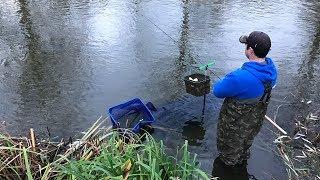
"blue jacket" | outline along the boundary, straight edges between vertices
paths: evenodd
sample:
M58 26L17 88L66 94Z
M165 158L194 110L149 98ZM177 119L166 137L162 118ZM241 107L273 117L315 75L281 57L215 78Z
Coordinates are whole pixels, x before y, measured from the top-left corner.
M264 87L262 82L271 81L273 86L276 84L277 72L274 64L271 58L266 58L266 63L248 62L244 63L242 67L230 73L224 78L215 83L213 90L214 95L219 98L232 97L239 100L246 99L252 99L257 98L262 96L264 92Z

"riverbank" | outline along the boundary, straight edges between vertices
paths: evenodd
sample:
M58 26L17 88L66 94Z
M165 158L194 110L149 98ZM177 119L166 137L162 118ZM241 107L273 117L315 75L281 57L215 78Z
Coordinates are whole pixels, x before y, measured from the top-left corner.
M82 137L75 141L71 139L53 142L48 139L41 140L37 140L35 132L31 129L29 133L28 137L12 137L8 134L0 133L0 177L6 179L88 179L126 179L135 178L140 179L153 177L153 179L181 179L192 178L209 179L209 176L201 169L196 157L190 154L187 140L181 148L177 148L177 153L174 157L168 154L167 150L162 141L158 142L152 138L149 134L139 137L128 132L126 136L121 135L114 131L113 132L111 127L104 127L105 120L100 119L94 123ZM274 140L278 151L278 154L286 167L288 175L288 179L320 179L320 125L319 112L312 114L311 112L306 118L296 122L293 135L280 136Z
M37 141L34 131L31 128L29 137L14 138L7 134L0 134L0 177L6 179L86 179L144 179L148 178L155 179L187 179L191 178L202 179L209 179L209 176L199 168L199 164L196 159L196 155L191 155L188 149L188 145L187 140L181 148L177 148L177 153L175 157L168 155L162 142L157 142L147 133L142 136L138 136L126 131L125 136L117 132L113 131L111 127L104 127L105 120L100 118L81 138L75 141L70 140L62 140L59 142L52 142L48 140Z

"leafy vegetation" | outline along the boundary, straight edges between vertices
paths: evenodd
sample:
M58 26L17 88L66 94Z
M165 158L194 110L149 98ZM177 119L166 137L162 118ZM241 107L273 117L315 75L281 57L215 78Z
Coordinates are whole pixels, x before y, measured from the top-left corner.
M157 142L147 132L142 136L138 136L127 130L123 130L121 134L110 127L101 127L106 120L99 119L84 135L82 138L74 142L64 142L54 143L47 140L36 143L32 129L30 132L30 138L25 137L21 138L14 138L4 134L0 134L0 178L9 179L42 179L102 179L106 180L110 179L152 179L156 180L169 179L209 179L208 175L200 169L196 159L196 155L192 156L188 150L188 145L187 140L184 144L177 152L176 156L169 156L165 151L165 147L162 141Z

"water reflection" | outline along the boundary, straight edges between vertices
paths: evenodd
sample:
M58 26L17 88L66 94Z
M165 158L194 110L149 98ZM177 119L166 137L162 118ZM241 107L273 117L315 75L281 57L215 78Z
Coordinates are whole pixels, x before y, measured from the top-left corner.
M197 121L197 119L193 119L195 120L191 120L187 121L183 127L182 134L184 139L188 140L189 145L192 146L200 146L202 142L204 139L205 133L206 131L204 127L203 128L204 123L200 121Z
M39 36L36 32L30 13L28 1L24 0L18 0L20 8L19 12L21 16L20 23L24 26L25 32L25 40L27 41L26 46L27 50L26 67L21 74L20 78L19 87L18 91L20 95L21 103L19 103L18 113L20 117L21 116L32 113L35 116L40 115L38 116L45 115L39 118L40 121L45 122L49 120L45 114L46 114L48 104L46 102L53 101L56 94L57 88L57 84L52 77L48 72L45 65L45 57L40 55L45 54L41 50L39 43ZM18 123L22 129L22 132L26 131L26 129L35 123L42 123L40 122L35 122L25 121L28 119L19 119ZM48 91L48 84L50 84L52 88L51 91Z
M306 33L309 31L309 33L301 43L301 44L297 49L301 55L297 57L297 61L299 62L297 72L295 76L293 76L294 83L294 87L291 91L291 95L288 96L289 102L283 106L280 110L279 114L279 118L287 120L279 123L290 131L294 130L293 129L295 121L302 121L310 112L314 112L319 109L320 99L320 81L319 83L320 71L319 65L320 61L320 20L319 22L320 14L320 5L319 1L306 1L303 5L299 7L303 13L299 14L300 17L303 21L300 22L302 27L304 27ZM310 103L306 103L309 101Z
M144 70L137 73L141 76L144 85L138 95L162 104L171 100L172 99L182 95L184 92L183 76L184 77L187 69L185 64L190 62L182 61L184 54L178 54L177 48L179 47L182 51L187 50L181 46L186 46L187 37L183 38L185 42L178 42L174 35L180 32L180 20L167 18L168 15L174 15L178 16L180 13L180 6L173 6L169 3L159 3L158 1L156 6L148 6L148 2L139 2L134 5L136 12L132 14L136 17L135 26L136 35L134 43L135 58L136 58L138 68ZM174 4L176 1L169 1ZM163 40L165 40L166 44L163 44ZM164 31L168 34L166 35L163 31Z
M76 29L81 26L80 22L73 28L72 23L66 24L65 19L69 15L68 10L63 10L56 14L54 19L46 16L42 9L32 8L35 4L26 0L18 0L21 28L25 36L26 50L26 57L18 79L17 93L19 96L18 106L15 113L17 117L14 126L19 126L20 128L17 132L25 134L29 127L36 128L37 136L46 137L48 128L53 136L64 137L72 136L77 128L72 126L82 120L79 116L84 117L90 115L86 109L82 109L85 104L83 103L86 96L83 92L91 83L82 83L88 80L88 74L90 67L83 59L78 56L87 37L80 33L74 35L64 36L70 32L70 28ZM53 9L57 6L58 10L62 6L69 9L67 2L60 4L49 4L49 11ZM51 24L51 31L42 26L40 26L46 18ZM76 42L71 42L75 36L79 40ZM83 6L82 10L85 14L88 10ZM79 86L75 88L74 84L83 84ZM84 2L82 5L87 6ZM77 76L72 75L74 72ZM63 131L60 130L63 126Z
M319 89L317 87L317 81L320 74L319 73L319 67L318 67L320 60L320 55L319 57L320 49L320 19L319 21L320 15L319 17L320 9L319 11L320 6L319 2L313 2L313 7L319 7L316 11L316 12L311 11L310 15L305 15L309 18L315 21L308 21L305 23L310 24L314 27L309 28L315 30L310 39L310 44L308 44L309 48L307 50L308 53L306 57L302 59L302 61L298 70L298 77L297 81L298 87L297 87L299 99L303 99L308 100L315 98L319 98L315 95Z
M179 44L179 55L178 62L180 62L182 66L186 66L185 61L186 60L192 59L192 57L190 53L190 49L188 52L189 33L189 0L182 0L183 6L183 11L182 9L183 16L181 28L181 32Z

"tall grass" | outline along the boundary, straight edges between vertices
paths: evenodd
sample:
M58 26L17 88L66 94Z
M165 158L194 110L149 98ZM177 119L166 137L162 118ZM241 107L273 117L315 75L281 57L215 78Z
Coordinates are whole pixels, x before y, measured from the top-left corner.
M176 157L169 156L165 152L165 148L162 142L163 141L157 142L149 135L145 135L145 140L142 144L126 143L121 136L114 134L108 141L100 145L101 149L99 155L92 158L86 156L79 159L73 159L63 166L59 166L61 170L59 175L59 179L139 179L163 180L164 179L209 179L209 177L202 171L198 167L195 156L191 156L188 150L188 146L187 142L179 149ZM177 158L181 154L182 158Z
M47 169L50 159L58 150L58 146L54 146L49 143L44 142L36 148L38 149L33 151L31 140L25 137L23 138L14 138L7 135L0 134L0 179L22 179L20 180L29 179L37 179L33 177L40 177L38 176L44 177L49 175Z
M177 150L177 156L169 156L166 152L162 141L158 142L151 137L148 133L142 136L138 136L124 129L125 134L114 131L109 127L103 127L105 120L100 118L83 136L82 138L74 142L61 142L55 143L47 141L36 142L33 137L13 138L8 135L0 134L0 179L22 179L35 180L39 179L43 180L48 179L106 179L152 179L156 180L161 179L209 179L208 175L200 169L195 156L191 155L188 149L188 144L186 141L183 146Z

